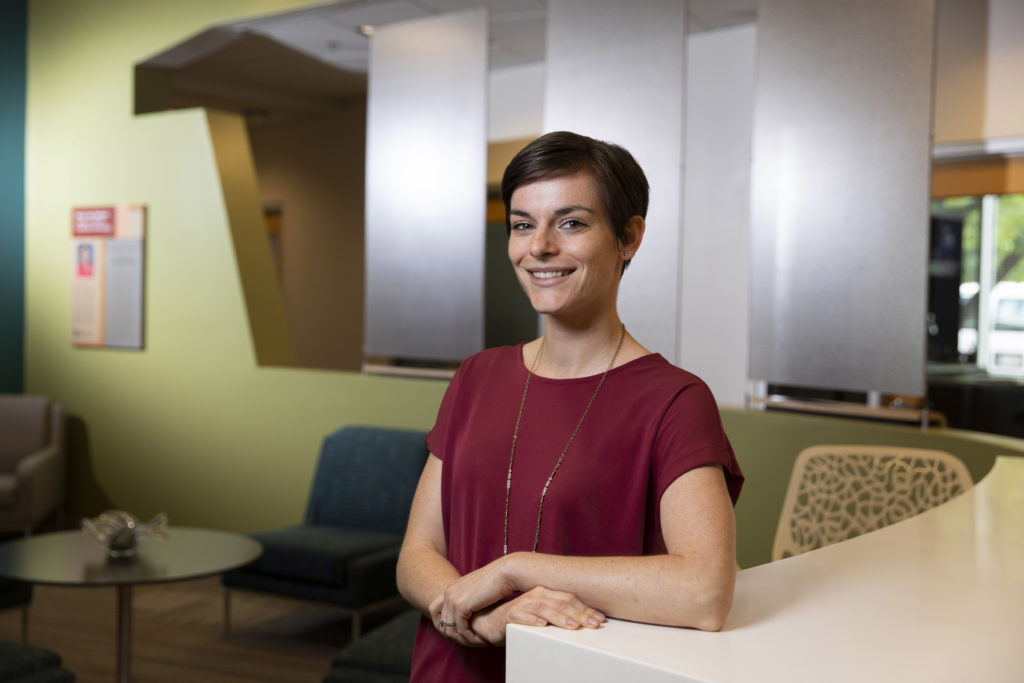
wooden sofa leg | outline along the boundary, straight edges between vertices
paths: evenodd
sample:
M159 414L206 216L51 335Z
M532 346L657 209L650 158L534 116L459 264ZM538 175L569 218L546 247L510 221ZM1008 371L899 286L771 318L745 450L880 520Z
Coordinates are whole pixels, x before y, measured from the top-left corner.
M27 644L28 642L29 609L27 605L22 608L21 623L21 639L23 644Z

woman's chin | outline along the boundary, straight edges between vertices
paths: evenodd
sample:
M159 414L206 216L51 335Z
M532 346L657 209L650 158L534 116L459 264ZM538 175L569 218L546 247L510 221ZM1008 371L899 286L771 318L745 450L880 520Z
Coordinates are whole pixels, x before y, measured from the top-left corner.
M564 309L564 305L559 302L555 302L546 297L531 297L530 300L531 305L537 314L542 315L551 315L556 314Z

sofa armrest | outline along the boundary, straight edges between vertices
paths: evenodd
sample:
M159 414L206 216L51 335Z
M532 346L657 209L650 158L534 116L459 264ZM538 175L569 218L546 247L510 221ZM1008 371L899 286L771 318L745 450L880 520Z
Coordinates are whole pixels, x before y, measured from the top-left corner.
M396 574L397 562L401 546L399 544L392 547L373 552L354 559L350 563L348 569L349 575L348 584L356 598L357 604L366 604L396 595L398 591L397 586Z
M57 507L63 501L65 484L63 450L56 445L51 445L24 458L17 464L14 471L19 498L23 493L26 497L26 510L31 521L37 521Z

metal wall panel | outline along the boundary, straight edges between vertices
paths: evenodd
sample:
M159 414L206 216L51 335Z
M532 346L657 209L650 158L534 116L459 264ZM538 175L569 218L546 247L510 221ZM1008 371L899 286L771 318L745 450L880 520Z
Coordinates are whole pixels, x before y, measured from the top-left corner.
M681 0L640 0L626 3L615 0L549 0L544 130L569 130L622 145L636 157L652 184L645 239L632 265L623 277L619 298L619 313L633 335L643 344L675 363L678 353L680 270L680 244L686 29L686 2Z
M752 309L751 378L788 385L924 395L930 141L935 3L930 0L851 0L843 3L814 0L760 0L758 11L758 81L756 86L752 204Z
M486 183L487 10L483 8L380 27L374 34L371 47L368 99L366 204L366 334L364 351L367 355L436 360L460 360L483 348L483 280Z
M749 374L750 328L749 324L750 262L750 166L756 62L756 27L752 24L690 35L688 43L685 199L683 211L680 366L700 376L709 386L720 404L744 405Z

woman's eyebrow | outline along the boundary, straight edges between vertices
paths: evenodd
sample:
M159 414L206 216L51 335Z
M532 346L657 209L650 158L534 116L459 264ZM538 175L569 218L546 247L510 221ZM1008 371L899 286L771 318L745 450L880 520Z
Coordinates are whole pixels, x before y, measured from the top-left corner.
M553 215L561 217L565 215L581 211L593 214L595 212L588 207L581 205L572 205L560 208L554 211Z
M592 214L596 213L591 209L582 205L570 205L568 206L559 208L554 211L552 215L559 217L577 212L586 212ZM516 216L533 220L533 216L527 211L520 209L513 208L509 210L510 216Z

